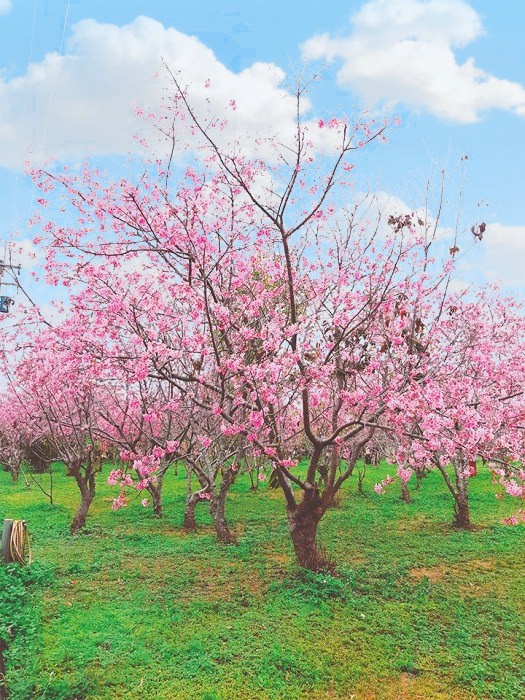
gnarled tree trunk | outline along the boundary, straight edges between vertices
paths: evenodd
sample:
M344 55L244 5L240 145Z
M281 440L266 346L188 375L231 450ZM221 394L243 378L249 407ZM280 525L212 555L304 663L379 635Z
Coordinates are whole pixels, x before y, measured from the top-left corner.
M315 487L311 492L306 492L301 502L295 506L287 507L287 515L289 530L297 559L300 566L315 572L333 570L333 565L319 548L316 541L318 525L324 513L325 509L322 504L318 491Z
M151 496L152 500L152 506L153 514L158 517L162 517L162 507L161 486L157 485L150 484L147 488Z
M236 474L232 469L228 469L223 472L221 483L218 490L214 488L210 501L210 514L211 514L218 541L224 544L235 544L236 538L230 530L226 519L225 508L228 491L235 478Z
M202 495L204 489L207 493L211 493L211 488L209 480L205 479L204 474L197 469L194 463L186 465L186 501L183 519L183 528L189 531L193 531L197 529L195 514L197 504L203 500ZM198 491L193 491L192 478L195 475L201 487Z
M69 475L74 477L81 495L81 502L74 516L70 527L70 531L72 535L85 527L88 510L95 496L95 476L90 467L87 467L85 473L82 473L82 463L76 462L71 465L67 465Z
M162 517L162 488L163 484L164 472L158 474L155 482L149 482L147 488L148 491L152 499L152 507L154 515L158 517Z
M16 483L18 480L20 474L21 468L21 464L19 463L17 464L11 464L9 469L11 476L12 481Z
M454 510L455 512L455 517L454 526L459 529L472 529L472 524L470 518L470 510L468 496L468 478L460 471L461 467L456 467L456 490Z
M455 478L455 486L445 468L438 462L437 465L449 490L454 498L454 508L455 518L453 524L455 528L468 530L472 529L472 524L470 518L470 510L468 498L468 479L465 475L462 464L454 464Z
M189 531L193 531L197 529L195 514L195 510L197 505L201 499L200 496L200 492L194 492L187 495L186 502L184 511L183 522L183 528Z

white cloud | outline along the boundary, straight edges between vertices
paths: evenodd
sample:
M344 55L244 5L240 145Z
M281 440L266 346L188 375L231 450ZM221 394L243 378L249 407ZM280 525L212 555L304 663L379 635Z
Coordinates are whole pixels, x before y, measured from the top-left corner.
M12 0L0 0L0 14L6 14L11 11L12 7Z
M460 251L456 259L456 268L449 286L449 291L459 292L483 283L498 283L505 290L523 294L525 287L525 226L487 223L482 241L476 241L469 228L462 232L457 243ZM424 208L413 209L400 198L384 191L370 193L357 193L356 201L360 202L357 212L358 218L364 223L368 222L368 229L375 230L380 238L390 236L393 228L387 224L390 214L396 217L411 214L413 219L426 221L429 232L429 237L433 237L436 246L433 251L439 261L442 256L448 257L448 250L454 241L454 231L450 228L438 225L434 234L436 220L431 211L426 213ZM425 226L415 225L417 236L424 236ZM410 233L405 229L397 235L410 238Z
M463 0L372 0L352 17L353 31L349 36L332 37L328 34L313 36L301 46L306 60L343 61L337 77L339 84L357 94L370 105L384 103L391 106L402 103L412 108L429 112L441 118L460 123L476 122L482 113L491 109L511 110L525 117L525 88L520 84L492 76L477 66L473 58L469 58L462 64L458 63L454 49L464 47L484 33L480 17L468 3Z
M469 228L462 233L457 243L460 249L455 276L452 288L457 291L471 285L485 282L500 283L504 289L525 288L525 226L515 226L498 223L487 223L482 241L475 240ZM362 197L361 212L366 211L371 224L379 220L378 235L387 235L391 230L387 223L389 215L397 215L414 214L416 218L426 221L432 236L436 220L431 212L425 213L425 208L411 209L402 199L383 191L379 191ZM442 253L447 256L448 247L452 245L454 238L452 229L438 225L435 235L435 240L438 247L435 252L438 256ZM416 232L421 236L424 231L424 227L416 225Z
M480 263L482 271L488 281L499 281L505 287L525 287L525 226L508 226L498 223L488 224L480 250Z
M139 148L130 135L140 127L133 108L138 104L152 110L158 109L168 79L161 63L162 57L173 71L179 71L183 82L192 86L192 100L198 111L229 119L230 125L223 138L232 139L232 133L249 131L252 137L259 130L266 132L269 121L276 133L292 134L295 112L295 102L288 92L279 86L285 76L281 68L271 63L256 63L237 74L226 68L204 44L197 39L144 16L123 27L84 20L75 25L65 54L50 53L39 63L30 65L25 75L7 81L0 78L0 165L19 168L30 152L32 162L51 157L66 159L82 157L86 155L126 154ZM237 110L229 107L230 100L236 100ZM209 78L210 88L204 87Z
M377 230L378 236L385 237L392 235L393 227L388 222L390 216L396 218L410 215L413 224L415 235L419 238L425 238L429 241L450 241L453 235L451 229L439 225L431 211L426 211L424 207L411 207L400 198L390 193L383 191L377 191L372 193L359 193L356 200L360 202L358 212L363 219L369 222L369 226ZM404 228L395 235L404 236L405 240L412 238L413 235L408 228Z

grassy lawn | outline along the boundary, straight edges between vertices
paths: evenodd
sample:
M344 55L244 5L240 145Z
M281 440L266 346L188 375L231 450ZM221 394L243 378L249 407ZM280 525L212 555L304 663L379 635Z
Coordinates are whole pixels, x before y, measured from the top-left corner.
M321 524L319 539L338 564L338 578L298 571L285 526L283 496L263 484L258 492L250 492L248 478L240 478L233 488L227 512L240 541L234 546L217 546L205 506L197 511L200 532L186 535L181 529L184 494L184 472L166 476L165 517L160 521L140 505L140 496L120 512L109 510L114 490L105 484L106 466L85 534L70 538L67 530L77 496L72 479L56 475L56 505L50 506L35 486L28 490L0 471L0 517L27 519L32 537L34 582L24 605L34 628L14 642L7 657L12 700L136 699L197 700L396 700L426 698L438 700L521 700L525 697L524 526L506 527L500 521L519 507L512 499L496 500L490 478L483 473L471 481L473 533L452 530L452 504L437 473L427 478L409 506L401 502L397 484L380 497L371 490L389 468L370 469L363 497L356 493L356 476L345 485L340 507L329 512Z

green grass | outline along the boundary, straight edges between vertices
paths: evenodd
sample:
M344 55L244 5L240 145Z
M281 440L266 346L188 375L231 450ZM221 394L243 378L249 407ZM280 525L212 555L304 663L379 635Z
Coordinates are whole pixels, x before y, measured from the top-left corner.
M481 475L472 480L472 516L477 528L471 533L451 529L452 505L437 473L429 476L409 507L401 501L396 485L380 497L371 488L388 470L370 468L364 496L357 496L355 478L346 484L340 507L329 512L320 526L319 539L338 565L338 577L298 571L286 529L282 494L262 488L250 493L248 478L239 478L229 499L228 514L239 541L235 546L218 546L204 505L197 513L201 531L187 535L181 530L185 474L166 477L165 516L160 522L135 499L126 509L115 513L109 509L114 492L101 477L85 534L70 538L68 527L77 497L72 479L56 475L56 505L50 506L37 489L11 484L8 473L0 473L0 517L25 518L29 523L36 569L51 585L32 585L28 590L31 620L26 651L32 662L21 663L15 642L8 661L13 700L163 699L168 700L354 700L453 699L522 700L525 696L523 567L525 548L523 526L505 527L500 520L519 507L512 499L496 500L489 476Z

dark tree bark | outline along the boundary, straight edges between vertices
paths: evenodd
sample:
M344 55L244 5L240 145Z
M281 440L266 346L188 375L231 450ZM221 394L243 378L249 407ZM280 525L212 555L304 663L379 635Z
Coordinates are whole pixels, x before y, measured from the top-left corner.
M345 461L345 467L341 470L339 447L335 444L329 445L331 454L329 462L329 470L326 484L319 476L318 464L327 446L310 432L310 438L314 443L314 447L307 470L306 479L300 477L289 472L283 467L276 467L275 470L286 499L287 517L289 530L297 560L300 566L316 572L334 572L335 566L319 546L316 540L318 524L326 512L332 505L343 483L352 475L359 455L364 446L372 437L375 429L375 424L360 435L363 427L359 426L348 437L361 436L353 443L352 448ZM299 486L303 492L302 500L297 501L292 484ZM308 433L309 427L308 419L305 423Z
M303 499L299 504L287 508L288 525L295 553L300 566L315 572L324 571L333 571L333 565L319 548L316 541L318 525L326 509L323 505L318 491L315 487L305 493Z
M197 529L195 514L196 507L200 500L199 492L193 492L188 495L186 501L184 512L183 523L183 528L189 531L193 531Z
M468 496L468 478L464 476L464 471L461 464L454 464L455 478L455 486L445 468L438 462L435 463L441 473L446 484L454 499L454 508L455 518L453 524L458 529L472 530L472 524L470 518L470 510Z
M232 469L228 469L223 472L221 483L218 490L214 488L210 501L210 511L217 537L218 542L225 544L232 544L236 543L236 538L230 530L227 522L225 510L227 497L229 489L235 478L236 474Z
M188 463L186 466L186 501L183 519L183 529L194 532L197 528L195 513L197 504L203 500L201 496L204 489L211 494L211 488L210 483L200 471L194 463ZM192 476L196 476L201 488L197 491L193 491Z
M401 483L401 498L406 504L410 504L411 502L411 498L409 490L406 483L403 480Z
M162 517L162 507L161 486L157 485L150 484L147 489L151 496L152 500L152 506L153 514L158 517Z
M257 491L259 488L259 470L257 469L252 469L249 471L250 485L250 490L253 491Z
M456 467L456 485L457 487L455 501L455 517L454 526L459 529L464 529L468 530L472 529L472 524L470 518L470 510L468 496L468 480Z
M68 466L68 474L74 477L81 495L81 502L73 518L70 528L70 533L73 535L80 530L85 527L87 514L95 495L95 475L91 467L91 460L88 458L87 465L84 470L81 462L75 462Z
M151 497L152 501L152 508L154 515L158 517L162 517L162 489L164 476L164 472L158 474L157 478L155 483L152 482L148 483L147 489Z

